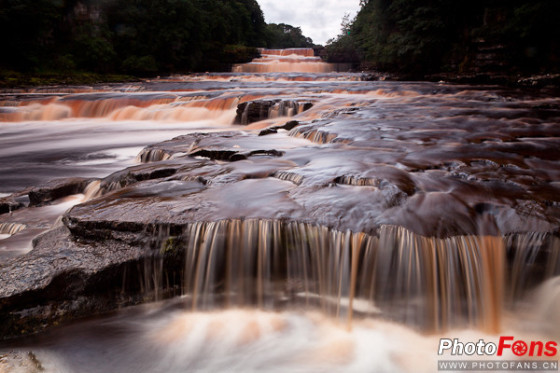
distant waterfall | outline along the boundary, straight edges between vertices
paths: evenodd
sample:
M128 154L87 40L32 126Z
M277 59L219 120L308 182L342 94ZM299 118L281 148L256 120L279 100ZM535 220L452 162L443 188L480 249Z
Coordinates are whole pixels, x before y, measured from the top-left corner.
M321 73L330 72L335 70L334 66L328 63L323 62L320 57L315 57L313 49L309 48L293 49L261 49L261 57L255 59L250 63L234 65L232 72L255 73L297 72L316 73Z

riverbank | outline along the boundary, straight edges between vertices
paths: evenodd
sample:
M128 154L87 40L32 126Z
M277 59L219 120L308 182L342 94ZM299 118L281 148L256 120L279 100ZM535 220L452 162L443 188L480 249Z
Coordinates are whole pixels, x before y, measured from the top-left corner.
M28 74L11 70L0 70L0 89L36 87L40 86L57 85L79 85L88 84L111 83L120 83L138 81L142 80L138 77L121 74L102 74L91 72L44 72Z
M375 71L362 71L362 80L367 81L385 80L390 81L417 81L440 82L480 85L497 85L515 88L547 88L560 89L560 74L542 74L528 75L512 74L482 73L474 74L438 73L422 75L415 75Z
M529 75L488 73L468 74L439 73L439 74L426 75L424 80L433 81L443 81L455 83L470 84L492 84L512 87L555 88L560 88L560 74L543 74Z

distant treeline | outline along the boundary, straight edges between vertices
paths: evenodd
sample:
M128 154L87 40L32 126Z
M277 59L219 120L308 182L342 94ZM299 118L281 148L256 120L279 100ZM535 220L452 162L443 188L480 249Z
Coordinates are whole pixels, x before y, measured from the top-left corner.
M275 49L296 48L309 48L314 46L312 39L303 35L301 29L284 23L277 24L271 23L273 24L267 24L266 39L267 48Z
M328 59L334 62L353 62L363 67L419 75L434 72L473 73L525 73L560 72L560 0L361 0L361 9L354 20L343 22L342 34L327 46Z
M260 5L254 0L0 0L0 40L2 51L0 69L32 73L39 73L47 71L84 71L100 73L121 73L135 75L152 75L162 73L216 70L223 70L233 63L247 61L257 55L256 47L288 47L305 46L312 41L304 37L299 29L286 25L266 25Z

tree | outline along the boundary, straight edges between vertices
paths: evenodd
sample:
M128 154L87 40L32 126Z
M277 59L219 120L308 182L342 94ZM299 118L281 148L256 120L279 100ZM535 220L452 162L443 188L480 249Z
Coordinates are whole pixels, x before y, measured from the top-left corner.
M301 29L284 23L276 24L272 23L267 25L266 30L266 44L267 48L279 49L286 48L308 48L314 46L312 39L303 35Z
M554 72L560 70L560 32L557 26L560 16L560 2L553 0L468 0L361 0L361 9L353 21L343 20L343 33L327 46L328 58L333 61L343 56L357 56L363 65L385 70L420 76L432 72L444 72L495 71L514 73ZM489 64L487 58L493 59Z
M185 72L197 70L228 69L228 64L249 60L257 54L256 47L266 47L266 26L261 9L255 0L0 0L0 37L4 50L3 58L0 62L0 68L31 72L46 70L59 70L69 74L73 70L101 72L121 72L138 75L150 75L158 73Z

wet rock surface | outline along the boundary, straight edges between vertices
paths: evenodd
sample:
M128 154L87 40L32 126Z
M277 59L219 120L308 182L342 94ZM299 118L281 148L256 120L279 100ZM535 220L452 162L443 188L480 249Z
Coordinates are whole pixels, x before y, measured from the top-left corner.
M51 202L61 198L76 194L83 193L88 185L96 179L76 178L66 178L64 179L55 179L50 181L46 184L39 187L33 188L28 192L29 202L29 206L40 206Z
M126 304L134 301L118 295L122 289L116 288L115 283L122 284L124 271L127 263L140 257L143 252L142 246L133 246L116 242L84 242L76 243L70 236L66 228L60 227L38 237L33 251L17 260L5 262L0 269L0 274L4 285L0 291L0 311L3 316L3 321L0 327L0 333L4 338L39 331L60 321L94 314L113 309L121 302Z
M306 100L292 100L270 99L268 100L259 100L240 103L237 107L236 113L235 124L248 124L267 119L272 116L292 116L310 109L313 105L313 103Z
M143 163L112 174L101 181L97 197L73 208L65 214L60 226L36 239L34 249L25 255L0 264L0 313L8 320L0 334L5 337L38 330L56 321L83 316L142 301L139 267L156 257L168 255L170 268L183 264L181 254L161 249L161 243L153 242L174 235L187 236L186 227L193 223L248 219L308 223L333 231L360 232L376 237L383 226L399 226L424 237L446 238L462 235L487 235L500 236L534 232L550 232L557 234L560 227L560 174L558 150L560 143L559 99L492 89L471 89L467 87L429 84L398 84L362 82L360 86L343 87L344 96L337 91L301 114L297 120L262 131L251 130L188 134L145 148L138 157ZM46 203L56 196L83 189L82 181L68 181L30 192L31 204ZM211 86L215 83L198 83L202 86ZM166 87L176 83L159 83Z
M260 138L254 134L221 133L181 137L149 148L170 152L170 148L180 150L171 160L140 166L112 175L103 182L123 186L135 184L125 191L136 196L133 200L125 200L121 195L104 195L101 199L76 207L66 217L78 224L82 221L97 221L107 217L101 206L113 199L118 207L118 216L125 221L143 222L141 192L142 179L150 179L169 191L159 198L150 192L149 209L158 220L166 223L217 220L235 218L290 219L316 223L340 230L374 232L382 225L400 225L425 236L442 236L480 233L481 228L477 222L485 215L494 222L492 234L531 231L552 231L558 228L557 212L560 193L557 181L560 175L554 167L544 168L554 158L556 142L551 138L534 141L540 145L491 141L487 144L471 143L471 138L478 136L474 130L426 128L406 128L406 134L401 134L402 129L379 131L367 121L355 120L357 140L344 133L345 142L336 142L341 133L350 132L351 121L308 124L299 127L289 135L305 137L306 130L318 128L335 136L327 145L300 142L295 146L287 134L273 134ZM198 192L190 194L190 184L186 183L183 191L180 182L195 180L205 186ZM453 130L468 137L459 144L446 145L453 137ZM408 138L399 140L387 139L396 135ZM533 151L535 158L527 158L526 151ZM270 150L257 150L267 144Z
M301 123L299 122L294 120L286 122L284 125L278 126L272 126L265 129L259 132L259 136L264 136L275 133L278 133L279 130L287 130L287 131L291 130L296 127Z
M23 207L25 207L25 203L22 200L21 196L16 196L10 195L10 196L0 199L0 214L4 214L9 213ZM27 200L28 203L28 198L24 196L23 200Z

